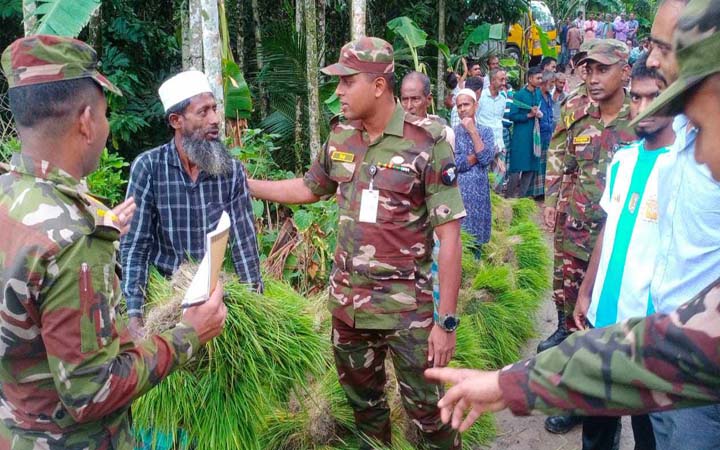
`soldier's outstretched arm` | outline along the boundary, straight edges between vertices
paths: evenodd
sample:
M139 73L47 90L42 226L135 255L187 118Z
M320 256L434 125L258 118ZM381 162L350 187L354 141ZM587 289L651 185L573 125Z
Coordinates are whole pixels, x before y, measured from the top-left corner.
M78 422L93 421L126 407L136 398L164 379L170 372L190 359L200 347L198 333L189 322L184 322L160 335L150 337L137 343L133 343L127 330L116 330L114 307L110 299L119 292L113 285L113 272L110 264L111 256L97 250L87 242L81 241L60 252L57 257L38 263L33 269L44 275L39 297L41 329L43 342L46 348L49 367L62 403L69 414Z
M316 202L321 198L314 194L306 185L303 178L296 178L294 179L274 181L248 179L249 186L251 195L256 198L286 204L304 204Z
M499 410L509 407L515 415L526 415L533 411L555 414L561 411L570 411L582 415L619 416L716 403L720 402L720 335L717 331L720 320L720 279L715 284L671 314L656 314L643 319L631 319L615 326L574 333L561 344L530 359L509 366L498 372L487 372L451 369L428 369L425 374L432 379L455 384L439 403L446 421L452 419L454 426L466 429L482 412Z

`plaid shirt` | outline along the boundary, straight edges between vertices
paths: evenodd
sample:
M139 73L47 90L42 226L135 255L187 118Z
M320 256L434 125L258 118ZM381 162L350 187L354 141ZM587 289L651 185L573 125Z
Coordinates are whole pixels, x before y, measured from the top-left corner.
M141 317L150 265L154 265L166 276L171 275L187 257L200 261L204 255L206 234L215 229L223 211L227 211L231 221L231 245L234 267L240 279L251 284L258 290L262 290L257 241L254 225L254 219L248 185L241 162L234 163L231 175L217 177L202 172L194 183L183 168L173 139L169 143L143 153L133 163L126 197L134 197L137 207L129 233L122 238L120 246L123 270L122 290L127 302L129 316Z

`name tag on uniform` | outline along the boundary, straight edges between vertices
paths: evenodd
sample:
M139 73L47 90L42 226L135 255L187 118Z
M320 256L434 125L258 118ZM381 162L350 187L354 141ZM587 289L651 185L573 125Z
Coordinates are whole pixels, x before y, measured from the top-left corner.
M354 161L354 156L356 156L352 153L342 152L337 150L333 150L331 154L331 160L336 161L349 163Z
M360 208L359 219L360 222L371 223L376 223L377 219L377 214L379 202L379 190L364 189L362 192Z
M590 143L591 141L591 137L589 136L578 136L573 138L573 144L576 145L585 145Z

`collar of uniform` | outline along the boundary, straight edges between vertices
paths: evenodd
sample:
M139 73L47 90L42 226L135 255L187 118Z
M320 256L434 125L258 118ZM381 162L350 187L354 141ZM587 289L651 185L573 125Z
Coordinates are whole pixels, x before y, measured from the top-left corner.
M394 111L392 116L383 133L384 135L388 135L388 134L396 136L401 137L403 136L404 124L406 114L400 102L396 102Z
M78 191L84 190L81 182L62 169L56 167L46 160L36 159L28 155L20 153L16 153L12 155L10 163L10 171L30 176L47 180L58 185L66 186Z
M613 123L618 120L629 119L630 111L630 98L627 92L624 98L623 103L617 117L611 122ZM601 115L598 103L590 102L588 106L588 114L595 119L600 119Z

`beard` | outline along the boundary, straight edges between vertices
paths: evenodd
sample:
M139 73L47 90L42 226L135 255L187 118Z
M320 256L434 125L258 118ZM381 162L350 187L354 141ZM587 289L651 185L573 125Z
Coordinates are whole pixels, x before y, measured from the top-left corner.
M182 142L183 148L189 160L194 164L202 171L212 175L224 175L232 172L233 166L233 159L222 142L218 139L205 139L203 130L196 130L182 135Z

